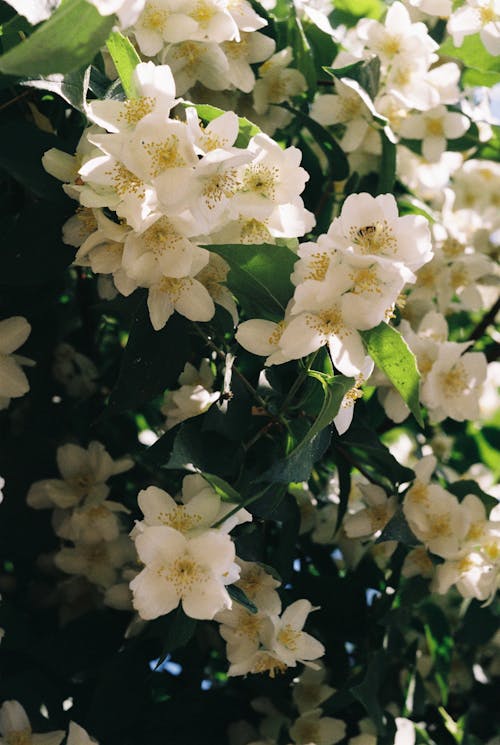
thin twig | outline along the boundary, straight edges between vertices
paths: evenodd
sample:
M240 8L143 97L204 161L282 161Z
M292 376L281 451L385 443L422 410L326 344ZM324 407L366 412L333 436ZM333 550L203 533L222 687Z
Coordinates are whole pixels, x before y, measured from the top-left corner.
M500 296L490 309L483 317L474 329L469 337L469 340L474 341L481 339L490 324L494 322L497 314L500 310Z

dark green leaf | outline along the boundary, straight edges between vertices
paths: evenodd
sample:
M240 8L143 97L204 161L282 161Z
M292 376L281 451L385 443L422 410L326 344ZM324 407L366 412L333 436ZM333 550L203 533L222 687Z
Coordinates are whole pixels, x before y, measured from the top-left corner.
M132 409L149 400L166 389L178 387L178 378L190 356L199 346L197 336L193 334L191 323L182 316L176 314L170 318L165 327L159 331L155 331L151 325L146 303L142 300L134 316L127 345L124 352L117 382L110 396L109 409L112 413L126 409Z
M386 725L379 701L379 690L383 682L385 674L386 654L381 650L374 654L370 662L363 682L351 689L352 693L362 704L375 725L377 729L377 733L383 736L386 732Z
M325 427L323 430L311 438L307 439L288 456L282 460L277 462L260 476L258 482L265 481L283 483L287 483L303 481L309 479L314 463L324 454L330 443L332 431L332 427Z
M335 437L333 445L350 463L370 475L372 481L379 484L388 490L392 489L396 485L414 480L415 475L412 470L401 465L380 440L376 432L365 426L358 425L355 421L346 433L340 437ZM364 420L364 413L361 401L356 408L360 410L360 420Z
M293 11L290 16L288 25L289 43L294 52L294 64L305 77L307 84L307 92L309 100L312 99L317 88L316 79L316 73L313 55L311 47L305 34L301 22Z
M269 318L279 321L283 318L286 306L293 294L294 289L290 279L297 256L286 247L277 245L211 245L209 249L223 257L231 267L226 283L234 294L248 317Z
M242 501L241 495L226 481L220 477L214 474L203 472L202 475L205 480L209 483L221 498L223 501L239 503Z
M378 92L380 76L380 61L378 57L374 57L369 60L363 60L341 68L324 67L324 71L336 79L349 78L358 82L360 86L364 89L371 99L375 98Z
M4 122L0 129L0 168L6 172L15 180L26 188L31 193L44 200L64 205L68 201L65 195L60 182L48 174L42 166L42 157L45 152L52 148L64 149L64 143L54 135L42 131L29 122L22 120Z
M449 623L443 611L436 605L430 602L421 606L421 611L424 621L424 626L427 643L430 653L434 663L433 672L434 677L439 688L444 705L446 706L448 695L448 677L450 669L453 649L453 639Z
M447 485L448 490L462 501L467 495L472 494L478 497L485 507L487 514L496 506L498 505L498 500L485 492L481 489L477 482L467 479L463 479Z
M238 467L238 461L235 450L237 446L215 433L203 433L200 429L200 423L196 418L181 425L176 435L170 458L164 467L168 469L191 470L195 469L204 472L213 473L217 471L225 476L233 474Z
M402 509L398 509L383 530L376 543L381 543L387 541L397 541L411 547L419 545L420 541L415 537L408 524Z
M423 421L419 403L419 393L420 375L417 368L415 357L405 341L397 330L383 322L378 327L365 331L360 331L366 350L376 364L389 379L400 394L419 424L423 427Z
M377 194L393 193L394 189L394 185L396 177L396 145L390 141L385 132L381 129L380 134L382 145L382 153L379 177L377 188Z
M302 125L308 129L310 133L315 139L316 143L323 151L329 163L329 170L331 178L335 181L341 181L345 179L349 176L349 165L345 153L329 132L321 125L299 110L292 107L287 104L282 104L282 107L293 113L296 118Z
M233 600L244 607L248 611L253 614L257 614L258 610L257 606L249 599L243 590L235 585L230 585L226 587L228 593Z
M21 85L38 89L52 92L58 95L74 108L84 113L85 111L85 105L90 75L90 66L64 75L59 73L46 76L34 77L22 81Z
M87 65L103 45L115 21L115 16L101 16L95 7L85 0L65 0L46 22L42 24L28 38L12 48L0 58L0 72L7 75L28 76L48 75L54 73L68 73Z
M118 31L112 31L107 40L106 45L114 63L127 98L134 98L138 97L138 92L133 81L133 74L136 66L142 61L128 38L124 36Z

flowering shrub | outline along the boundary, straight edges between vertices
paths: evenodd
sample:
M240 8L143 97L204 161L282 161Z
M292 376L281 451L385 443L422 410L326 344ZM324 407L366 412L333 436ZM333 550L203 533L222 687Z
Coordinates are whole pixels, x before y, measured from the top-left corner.
M500 584L498 332L500 137L494 91L500 80L499 0L366 0L77 0L6 0L0 7L1 178L3 187L4 243L0 257L0 554L0 742L12 745L156 745L454 745L499 745L494 693L500 673L497 590Z

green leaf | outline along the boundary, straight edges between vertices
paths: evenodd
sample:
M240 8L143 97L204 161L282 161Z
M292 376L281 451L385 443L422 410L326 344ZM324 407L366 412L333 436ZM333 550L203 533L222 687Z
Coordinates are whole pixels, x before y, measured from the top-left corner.
M379 177L377 187L377 194L393 193L396 176L396 145L391 142L384 131L380 130L380 136L382 144L382 152Z
M45 152L52 148L64 149L65 144L56 136L38 129L35 125L21 119L4 123L0 128L0 168L7 173L16 181L21 184L32 194L41 199L62 205L67 202L61 183L45 171L42 164L42 157ZM59 229L63 226L61 219Z
M190 322L182 316L176 314L170 318L165 327L159 331L155 331L151 325L148 309L145 301L141 301L133 319L127 344L123 355L117 382L111 394L108 406L110 413L135 408L167 389L179 387L177 380L191 354L199 347L198 338L193 332Z
M126 95L129 99L138 97L138 92L133 80L133 73L136 67L141 61L138 54L128 38L124 36L118 31L112 31L107 40L106 45L114 63Z
M380 74L380 59L376 56L369 60L363 60L341 68L324 67L325 72L337 79L348 78L357 81L370 97L372 100L376 97L379 88Z
M500 81L500 57L491 55L486 49L480 38L479 34L474 34L464 38L462 45L459 47L455 47L451 38L449 38L441 45L439 52L440 56L451 57L460 60L464 63L465 68L462 80L463 84L469 86L490 86L494 85Z
M64 75L57 73L48 76L32 77L19 83L24 86L49 91L56 94L80 112L85 113L85 106L91 70L90 66Z
M259 479L286 483L307 480L310 476L314 462L321 456L328 446L331 434L331 429L327 429L337 414L344 396L353 386L354 380L341 375L333 376L310 369L307 374L319 381L323 389L323 404L313 424L296 448L284 459L276 463L262 475Z
M307 438L302 445L285 458L277 462L270 468L265 471L258 479L259 482L264 481L283 483L288 483L309 480L313 466L324 454L330 443L332 431L332 427L326 427L312 438Z
M338 412L344 396L353 386L355 382L353 378L349 378L342 375L338 375L334 376L314 370L309 370L308 375L318 381L322 386L324 397L322 406L318 415L313 425L308 433L307 438L311 439L325 427L333 421ZM297 449L301 447L304 441L303 440Z
M226 260L230 267L226 283L238 300L243 310L249 317L268 318L275 320L282 320L286 306L293 294L294 288L290 279L297 256L284 246L267 244L259 245L248 244L246 245L209 245L209 250L215 252Z
M226 481L220 477L214 474L203 472L201 475L213 488L223 501L239 503L242 502L241 495Z
M334 448L350 463L368 474L371 480L389 491L396 485L414 480L415 476L414 472L399 463L380 440L376 432L366 426L355 423L360 420L366 419L361 400L356 407L360 413L355 412L355 420L346 433L340 437L336 436L333 443Z
M415 536L408 525L406 518L402 509L398 509L382 531L382 533L376 541L376 543L380 543L388 541L397 541L413 548L421 543Z
M384 651L378 650L373 656L370 662L363 682L351 689L354 696L359 700L366 710L376 727L378 735L384 735L386 732L386 726L379 701L379 690L384 679L386 664L386 655Z
M447 490L458 497L459 501L462 501L467 495L472 494L478 497L485 507L487 514L496 506L498 505L498 500L485 492L481 489L477 482L470 480L460 480L447 485Z
M328 161L330 176L335 181L342 181L348 177L349 173L349 164L345 153L327 129L299 110L294 108L287 104L281 104L282 107L291 112L302 125L307 128L315 140L316 144L322 149Z
M254 614L258 613L258 609L256 605L249 599L243 590L235 585L230 585L226 587L228 593L233 600L244 607L250 613Z
M313 54L311 47L301 24L294 11L290 16L288 24L288 45L291 46L294 52L294 62L297 68L304 76L307 83L307 88L308 100L312 99L317 88L316 79L316 73ZM290 8L294 9L293 4Z
M217 472L232 477L237 470L239 464L236 452L237 445L214 433L210 433L209 437L201 431L200 421L196 418L181 425L176 435L171 453L168 462L163 466L167 469L176 470L198 470L204 473L212 473Z
M241 148L246 148L252 137L262 132L259 127L244 117L238 117L239 125L239 133L234 146ZM189 102L184 103L184 107L194 107L197 111L199 117L203 122L208 123L225 113L223 109L207 104L196 104Z
M383 322L374 328L366 331L360 331L366 350L376 364L389 379L400 394L419 424L423 427L423 421L419 403L419 393L420 375L417 368L415 357L398 330Z
M449 623L443 611L436 605L430 602L425 604L421 607L421 611L424 621L424 627L428 648L434 663L433 670L433 674L436 682L440 690L444 705L447 705L448 691L448 677L451 664L453 648L453 638Z
M115 21L114 15L102 17L93 5L85 0L65 0L49 19L38 28L29 37L0 57L0 71L6 75L29 76L71 72L88 64L104 44Z

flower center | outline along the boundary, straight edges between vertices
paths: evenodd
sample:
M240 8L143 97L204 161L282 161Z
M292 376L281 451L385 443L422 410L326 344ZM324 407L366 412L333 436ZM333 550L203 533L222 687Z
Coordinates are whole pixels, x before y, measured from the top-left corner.
M207 578L207 570L187 555L177 559L171 564L167 572L162 572L164 577L168 582L172 583L177 593L181 594L192 589L194 584Z
M443 136L444 132L443 123L441 119L435 119L431 118L426 121L426 131L428 135L433 136Z
M121 163L116 163L112 171L107 172L106 175L111 175L111 180L116 191L119 196L123 197L129 194L133 195L140 199L144 198L144 184L140 178L130 171Z
M161 34L165 29L165 28L169 12L152 3L147 3L141 19L141 24L144 29Z
M258 673L269 672L270 677L272 678L276 677L276 673L282 673L287 669L287 665L282 661L274 657L270 654L264 652L264 653L259 654L253 665L251 672Z
M317 252L312 254L308 261L309 272L305 278L307 280L309 279L318 281L322 281L324 280L330 264L330 258L328 254L323 252Z
M12 731L7 733L6 738L6 745L31 745L32 742L31 731L28 727L27 729Z
M150 173L151 177L157 177L164 171L170 168L182 167L186 165L185 161L179 153L179 138L175 135L171 135L162 142L152 142L144 144L144 148L150 157L151 161Z
M176 505L171 511L159 513L159 518L163 524L171 527L182 533L186 533L197 525L202 521L202 516L195 513L191 514L186 511L186 507L183 505Z
M287 624L280 630L277 636L277 641L292 651L296 651L298 647L298 641L300 637L301 632L294 630L290 624Z
M279 175L279 171L277 167L269 167L262 165L249 165L246 169L243 181L243 190L253 192L259 194L266 198L274 200L275 196L275 189Z
M132 126L138 123L140 120L153 111L155 104L155 97L141 97L134 99L129 99L124 102L123 108L118 117L119 120L124 120L128 125Z
M446 398L450 398L458 396L463 393L467 386L467 378L463 364L459 362L451 368L448 372L440 374L439 378L442 390Z
M388 224L386 220L381 220L369 225L364 226L360 228L352 227L349 232L349 235L354 244L360 249L362 254L377 254L394 253L397 248L397 242L394 236L392 229Z

